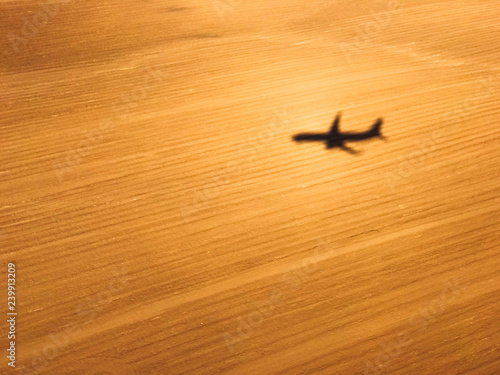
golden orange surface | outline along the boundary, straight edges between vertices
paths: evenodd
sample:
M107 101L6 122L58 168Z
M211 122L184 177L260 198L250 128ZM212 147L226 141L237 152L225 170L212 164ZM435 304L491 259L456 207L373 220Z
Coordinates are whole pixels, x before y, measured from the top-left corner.
M500 374L500 189L500 27L500 3L495 0L418 0L346 1L264 0L79 1L41 2L0 0L1 160L0 229L2 324L0 374L164 375L177 374L455 374ZM338 111L342 111L341 131L364 132L381 116L383 139L349 143L356 155L318 143L295 144L291 136L303 132L325 132ZM4 356L14 341L14 360ZM14 297L15 308L9 311L8 297ZM7 287L15 272L15 288ZM7 338L12 326L15 340Z

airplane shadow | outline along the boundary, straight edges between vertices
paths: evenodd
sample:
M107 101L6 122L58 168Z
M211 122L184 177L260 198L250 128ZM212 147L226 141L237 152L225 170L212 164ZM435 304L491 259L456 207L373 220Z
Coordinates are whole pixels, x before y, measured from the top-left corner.
M339 127L341 114L339 111L332 124L329 132L321 133L303 133L295 134L292 138L296 143L307 142L325 142L326 149L338 148L354 155L362 153L344 144L347 142L356 142L363 141L374 138L378 138L383 140L387 139L381 134L381 128L383 124L383 118L377 119L370 129L364 132L340 132Z

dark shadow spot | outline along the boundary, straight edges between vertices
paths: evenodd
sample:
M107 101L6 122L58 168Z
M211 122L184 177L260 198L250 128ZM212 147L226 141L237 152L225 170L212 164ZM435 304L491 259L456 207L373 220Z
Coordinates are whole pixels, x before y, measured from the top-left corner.
M345 142L355 142L375 138L386 139L381 133L381 129L383 122L382 118L377 119L370 129L364 132L355 133L353 132L340 132L339 125L341 113L339 112L333 122L329 132L323 133L301 133L294 135L292 139L296 142L307 142L316 141L325 142L327 149L335 148L339 148L352 154L357 154L360 152L345 145Z

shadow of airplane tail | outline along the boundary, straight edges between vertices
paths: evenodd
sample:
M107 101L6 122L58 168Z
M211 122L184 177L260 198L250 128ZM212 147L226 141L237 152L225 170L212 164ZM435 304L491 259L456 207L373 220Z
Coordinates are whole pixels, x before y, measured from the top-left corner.
M383 119L381 118L379 118L375 123L370 131L373 135L374 136L384 139L386 139L384 135L382 135L381 130L381 128L383 124Z

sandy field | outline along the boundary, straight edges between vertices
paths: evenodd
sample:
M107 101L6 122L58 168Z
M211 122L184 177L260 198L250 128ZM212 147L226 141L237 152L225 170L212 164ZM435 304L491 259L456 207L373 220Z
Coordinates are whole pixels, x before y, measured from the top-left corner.
M0 0L1 151L0 244L2 324L0 373L29 375L302 374L419 374L500 374L500 174L500 2L496 0L357 0L253 0L151 0L34 2ZM358 154L312 142L297 144L291 138L300 132L325 132L338 111L342 111L341 131L365 132L377 118L383 118L382 138L348 143Z

